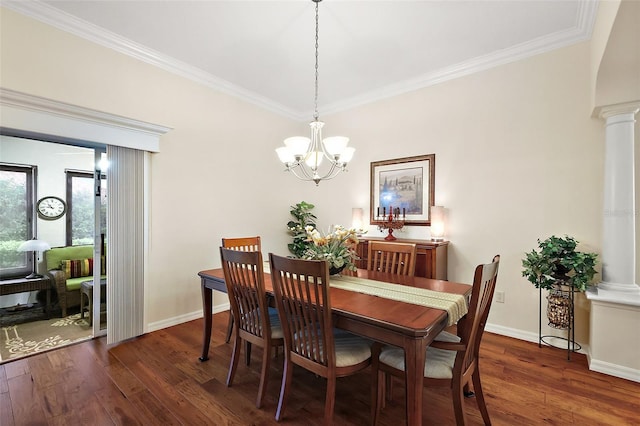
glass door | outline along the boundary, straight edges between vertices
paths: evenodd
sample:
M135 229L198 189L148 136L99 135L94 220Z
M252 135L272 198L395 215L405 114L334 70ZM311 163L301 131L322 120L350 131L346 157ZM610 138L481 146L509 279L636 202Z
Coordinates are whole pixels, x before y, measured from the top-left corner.
M95 215L94 234L94 283L92 295L92 312L90 316L92 319L93 336L99 336L106 335L107 321L106 317L107 313L106 305L107 301L107 284L108 286L106 266L108 241L106 230L107 200L107 187L106 170L108 166L107 156L106 152L96 149L95 152L95 162L96 166L94 174L94 209ZM99 264L96 259L100 259Z

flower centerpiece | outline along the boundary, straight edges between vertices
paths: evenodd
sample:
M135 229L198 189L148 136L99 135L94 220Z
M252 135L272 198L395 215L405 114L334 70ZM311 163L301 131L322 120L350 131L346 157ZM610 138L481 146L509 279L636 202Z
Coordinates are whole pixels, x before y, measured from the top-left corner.
M354 261L358 259L355 249L358 242L357 234L355 229L347 229L337 224L332 231L323 236L318 230L311 226L305 227L307 237L307 241L311 242L303 253L302 258L314 260L328 260L331 275L337 274L346 268L355 272L356 268Z

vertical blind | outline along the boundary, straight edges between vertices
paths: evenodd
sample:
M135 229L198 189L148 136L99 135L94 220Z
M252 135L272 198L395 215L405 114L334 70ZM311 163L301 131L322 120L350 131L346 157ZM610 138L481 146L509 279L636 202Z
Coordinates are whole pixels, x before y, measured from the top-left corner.
M107 344L114 343L143 334L144 330L145 224L145 151L109 145L107 149L107 157L110 163L107 173L107 271L108 278L107 293Z

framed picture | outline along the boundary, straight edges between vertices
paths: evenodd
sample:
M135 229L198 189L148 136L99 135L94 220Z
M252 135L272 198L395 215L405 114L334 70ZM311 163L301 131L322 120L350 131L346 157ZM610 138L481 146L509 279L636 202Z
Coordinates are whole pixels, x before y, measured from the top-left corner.
M370 224L380 223L392 211L404 219L406 225L429 226L431 221L430 214L430 206L434 206L434 198L435 154L424 155L381 161L371 163L370 200Z

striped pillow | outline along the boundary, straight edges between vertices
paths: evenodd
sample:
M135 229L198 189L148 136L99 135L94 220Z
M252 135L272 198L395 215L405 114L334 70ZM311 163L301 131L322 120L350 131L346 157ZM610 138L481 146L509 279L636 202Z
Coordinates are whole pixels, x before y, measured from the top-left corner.
M90 259L68 260L62 260L61 262L60 269L64 271L67 278L73 278L89 276L93 275L93 260L91 257Z

